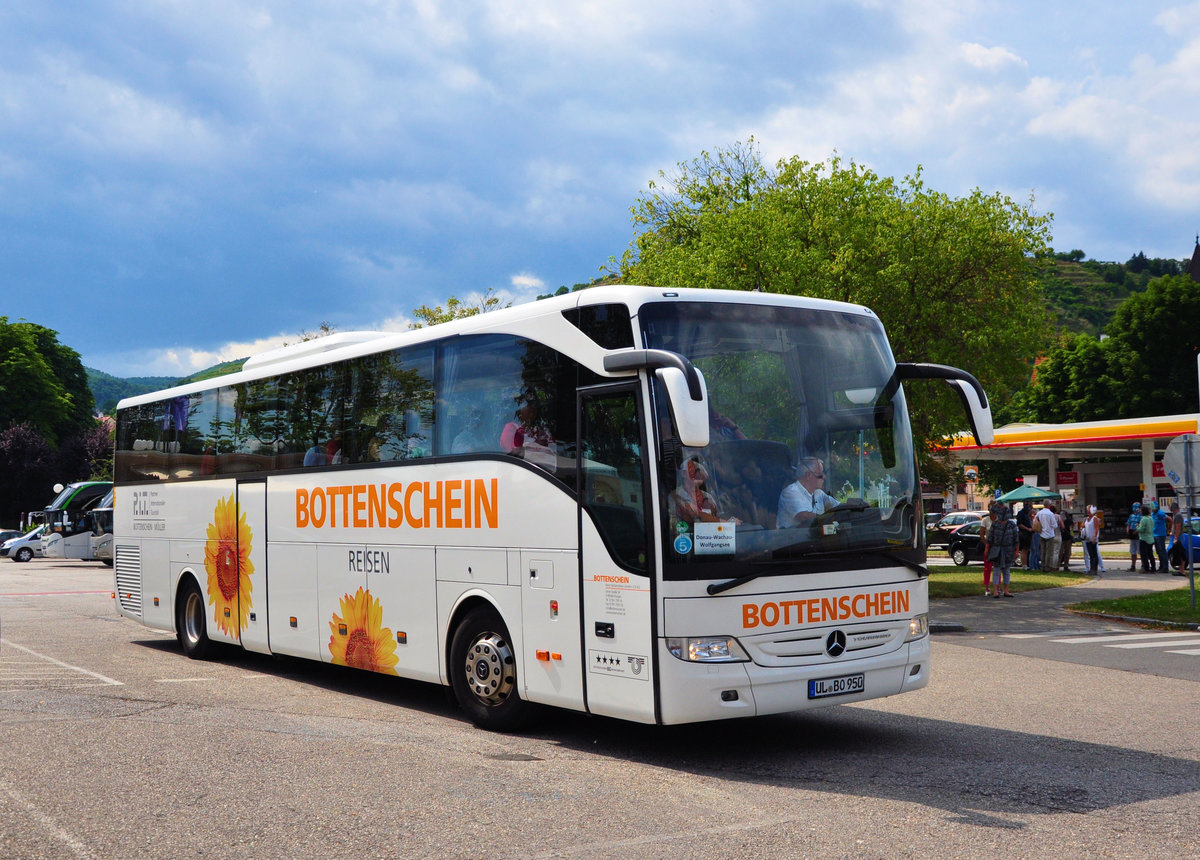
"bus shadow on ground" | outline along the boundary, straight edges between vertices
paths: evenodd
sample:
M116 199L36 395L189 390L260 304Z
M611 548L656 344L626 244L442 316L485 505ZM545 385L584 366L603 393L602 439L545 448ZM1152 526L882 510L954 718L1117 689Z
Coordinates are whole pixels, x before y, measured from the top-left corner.
M133 640L133 644L174 656L186 664L221 666L278 677L332 692L439 716L465 719L453 701L449 688L435 684L285 655L269 655L245 651L236 646L219 646L211 659L192 661L183 655L175 638Z
M540 707L523 733L486 735L490 743L480 744L480 756L534 765L546 758L544 744L583 754L645 764L693 776L914 803L945 810L955 822L1009 829L1026 827L1010 816L1089 812L1200 792L1200 762L1115 746L848 706L837 706L819 711L666 727L642 725L568 711ZM269 675L434 717L461 721L465 731L483 731L470 726L444 686L288 657L273 657L229 648L207 663ZM135 644L185 659L173 639L136 640Z
M596 719L536 732L538 737L565 748L639 762L692 775L757 784L916 803L945 810L957 822L1004 828L1022 828L1027 825L1006 816L1089 812L1200 792L1200 762L1114 746L844 706L821 711L671 727L641 726Z

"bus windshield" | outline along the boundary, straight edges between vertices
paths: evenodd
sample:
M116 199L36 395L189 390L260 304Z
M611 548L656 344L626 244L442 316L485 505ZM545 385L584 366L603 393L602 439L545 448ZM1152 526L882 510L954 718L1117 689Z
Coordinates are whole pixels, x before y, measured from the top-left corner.
M710 398L710 444L702 449L684 447L672 441L665 396L656 391L655 406L662 450L664 574L669 580L849 569L921 562L920 545L914 533L919 484L903 392L892 380L895 362L882 327L874 315L838 310L727 303L661 302L642 307L639 318L647 347L674 351L688 357L704 374Z

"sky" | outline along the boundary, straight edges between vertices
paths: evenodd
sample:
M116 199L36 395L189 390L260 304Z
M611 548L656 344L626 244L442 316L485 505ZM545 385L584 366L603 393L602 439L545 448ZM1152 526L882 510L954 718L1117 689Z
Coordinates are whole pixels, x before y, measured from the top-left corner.
M921 167L927 187L953 196L998 191L1053 217L1053 246L1121 263L1140 250L1151 257L1190 258L1200 217L1200 2L833 0L547 0L178 2L174 0L45 1L0 4L0 316L47 325L91 367L119 376L178 376L280 345L327 323L339 330L404 330L419 306L476 300L488 289L514 303L597 277L635 236L629 210L660 171L753 137L764 159L854 160L881 175L903 177Z

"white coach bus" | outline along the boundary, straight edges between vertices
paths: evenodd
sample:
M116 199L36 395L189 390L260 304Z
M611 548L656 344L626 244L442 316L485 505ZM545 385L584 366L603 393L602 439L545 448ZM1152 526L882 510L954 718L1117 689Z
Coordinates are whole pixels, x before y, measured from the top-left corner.
M175 631L186 654L199 659L225 643L449 685L469 718L486 729L516 728L535 702L647 723L671 724L783 712L892 695L926 686L930 672L923 517L903 380L940 377L959 390L979 443L990 444L993 423L984 393L972 375L950 367L896 363L878 318L861 306L758 293L603 286L411 332L337 334L252 357L238 373L120 402L116 454L115 576L118 612L153 628ZM818 479L824 473L823 512L795 514L796 487ZM784 488L793 500L778 522Z

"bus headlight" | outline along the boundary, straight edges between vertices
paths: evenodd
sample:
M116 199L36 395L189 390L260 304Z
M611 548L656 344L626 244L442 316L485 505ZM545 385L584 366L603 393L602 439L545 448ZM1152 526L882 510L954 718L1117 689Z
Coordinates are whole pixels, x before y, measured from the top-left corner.
M928 635L929 629L928 614L922 614L913 617L910 621L909 631L905 641L910 642L921 638Z
M722 636L720 637L671 638L666 639L667 648L674 657L687 662L749 662L749 656L734 637Z

